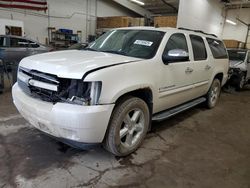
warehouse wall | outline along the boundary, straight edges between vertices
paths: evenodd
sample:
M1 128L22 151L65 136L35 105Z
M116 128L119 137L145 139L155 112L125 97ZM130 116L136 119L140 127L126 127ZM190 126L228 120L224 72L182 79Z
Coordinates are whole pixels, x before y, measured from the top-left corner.
M219 36L222 36L223 27L224 23L223 12L223 5L217 0L180 0L178 17L177 26L178 27L184 27L186 28L202 30L206 32L215 34Z
M23 27L24 29L23 25L24 25L22 21L11 20L11 21L7 19L1 19L0 17L0 35L5 34L6 27L5 29L5 27L9 25L16 27L21 27L22 29L22 31L24 34Z
M250 24L250 8L246 8L248 9L229 9L227 12L227 19L231 20L237 23L237 25L233 25L226 23L225 24L224 30L223 33L223 39L233 40L237 40L243 42L245 42L246 37L248 28L247 27L247 26L243 24L236 20L236 16L237 17L241 20L249 24Z
M46 13L42 12L32 11L27 11L15 9L0 9L0 18L4 18L8 19L19 20L24 22L24 31L26 36L30 38L35 39L42 43L45 43L45 38L48 37L48 26L52 27L73 29L75 33L78 30L82 31L82 41L85 41L87 35L95 33L95 28L96 24L95 20L96 10L96 4L95 0L75 0L71 1L67 0L47 0L49 9ZM128 10L123 8L110 0L97 0L97 16L133 16L134 13ZM50 18L47 18L49 14Z

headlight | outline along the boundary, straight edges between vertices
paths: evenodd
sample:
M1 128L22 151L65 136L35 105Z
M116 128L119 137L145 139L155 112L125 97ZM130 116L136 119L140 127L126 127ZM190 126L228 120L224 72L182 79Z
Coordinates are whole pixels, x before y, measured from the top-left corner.
M68 94L67 102L74 104L83 105L97 105L99 101L101 91L102 83L103 82L97 81L93 82L89 82L75 81L77 83L71 84L71 89L70 86L68 91L66 91Z

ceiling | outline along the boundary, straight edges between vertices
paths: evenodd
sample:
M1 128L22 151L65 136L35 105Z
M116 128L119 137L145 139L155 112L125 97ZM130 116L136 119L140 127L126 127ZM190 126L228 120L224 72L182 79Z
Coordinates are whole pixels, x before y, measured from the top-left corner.
M222 0L227 8L250 8L250 0Z
M146 4L143 7L154 14L155 15L177 14L178 13L179 1L180 0L141 0Z
M150 12L153 13L153 16L162 15L175 15L178 13L179 1L180 0L140 0L140 1L146 4L141 6ZM250 0L217 0L224 4L225 7L230 9L243 8L250 8Z

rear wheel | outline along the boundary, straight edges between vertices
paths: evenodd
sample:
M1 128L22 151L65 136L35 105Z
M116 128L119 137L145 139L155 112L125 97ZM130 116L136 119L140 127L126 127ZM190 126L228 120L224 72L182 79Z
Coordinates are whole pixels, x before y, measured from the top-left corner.
M239 75L238 82L236 88L238 91L242 90L244 88L245 82L245 75L246 74L242 73Z
M218 79L214 79L212 84L207 94L207 107L210 108L210 109L215 107L219 99L219 98L221 91L221 83Z
M108 131L105 138L104 145L106 149L112 153L117 156L125 156L135 151L140 145L145 137L149 127L150 115L148 107L146 103L142 99L134 97L130 97L118 104L115 108L111 118Z

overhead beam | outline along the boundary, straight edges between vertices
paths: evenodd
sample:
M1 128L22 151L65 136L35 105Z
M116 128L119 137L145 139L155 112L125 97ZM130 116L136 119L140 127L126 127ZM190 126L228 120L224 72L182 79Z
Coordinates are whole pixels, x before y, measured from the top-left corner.
M163 3L170 7L176 12L178 12L178 9L176 7L169 3L164 0L161 0Z
M115 2L132 11L137 13L138 14L142 16L146 16L148 17L152 15L153 14L149 11L138 5L127 0L112 0Z

